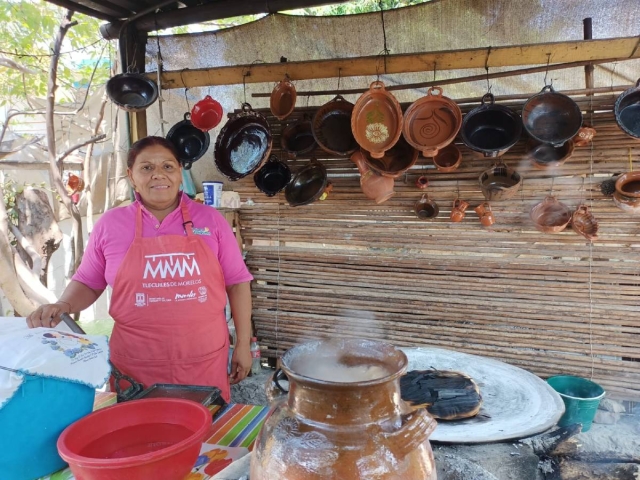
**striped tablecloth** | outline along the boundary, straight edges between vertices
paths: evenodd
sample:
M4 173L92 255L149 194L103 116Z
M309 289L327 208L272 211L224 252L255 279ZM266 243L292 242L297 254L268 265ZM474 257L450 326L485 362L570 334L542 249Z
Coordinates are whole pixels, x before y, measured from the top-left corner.
M209 407L215 417L207 437L201 448L201 453L191 474L187 476L184 480L207 480L234 461L249 453L252 449L256 438L269 412L269 407L231 403L224 407L214 406ZM40 480L76 480L68 468L44 478ZM100 405L96 401L96 409L113 400L111 398L103 397Z

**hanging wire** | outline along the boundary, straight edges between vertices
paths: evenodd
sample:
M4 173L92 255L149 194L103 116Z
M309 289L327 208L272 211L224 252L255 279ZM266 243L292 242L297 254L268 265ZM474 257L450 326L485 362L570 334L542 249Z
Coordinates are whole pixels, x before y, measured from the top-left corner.
M545 87L548 86L547 81L548 74L549 70L549 66L550 62L551 53L547 53L547 61L545 74L544 79L544 85Z
M189 89L186 85L186 83L183 76L184 71L188 69L187 68L180 70L180 74L181 80L184 86L184 90L185 100L187 104L187 111L190 112L191 110L188 99L188 97L187 93Z
M491 94L491 86L489 76L489 59L491 52L492 48L493 47L489 46L487 52L487 54L485 62L486 80L487 84L487 92Z
M386 57L390 52L387 45L386 28L384 16L384 11L383 4L382 0L378 0L378 5L380 9L381 15L381 21L383 37L383 50L382 50L384 66L384 73L387 74L387 68ZM379 82L379 74L377 74L378 80ZM375 70L378 70L377 66Z
M256 64L259 63L264 63L264 61L259 59L255 59L249 66L245 72L243 72L243 86L244 104L248 104L247 100L246 89L246 77L250 76L251 74L251 67Z
M588 287L589 303L589 340L591 363L590 379L593 381L595 364L595 357L593 349L593 307L592 284L593 254L593 242L588 240L589 256L589 283ZM594 145L592 140L590 146L589 174L590 180L589 184L590 188L592 192L593 178L593 161ZM593 128L593 95L590 95L589 118L589 123ZM593 195L590 198L590 208L592 213L593 207Z
M337 88L338 94L340 90L341 76L341 68L338 68L338 81Z
M551 177L552 183L551 181L551 186L549 196L553 196L554 185L555 177Z
M433 81L434 85L436 83L436 79L437 63L438 62L434 61L433 74Z

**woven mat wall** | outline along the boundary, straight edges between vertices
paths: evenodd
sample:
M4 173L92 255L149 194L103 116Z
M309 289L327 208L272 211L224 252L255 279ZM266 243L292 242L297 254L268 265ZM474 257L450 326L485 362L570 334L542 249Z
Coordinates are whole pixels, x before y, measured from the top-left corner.
M638 218L621 211L600 190L599 183L613 174L629 171L629 154L640 168L640 144L620 132L611 113L616 94L593 97L574 97L586 112L585 119L598 130L592 146L576 148L574 155L564 165L552 170L536 170L525 156L525 137L502 158L525 178L521 189L512 200L491 203L497 222L489 229L482 227L472 208L484 200L478 181L479 174L492 166L492 159L478 159L462 145L463 164L453 173L437 173L430 159L420 158L415 168L395 182L396 196L379 206L362 195L357 169L347 158L329 158L319 150L314 152L327 168L334 190L326 200L307 206L289 207L282 193L270 199L258 191L250 176L232 185L244 201L254 200L240 210L241 231L248 251L247 263L255 277L253 318L261 344L268 346L268 355L275 356L299 341L330 336L373 338L405 346L432 345L500 359L546 377L556 374L572 374L594 379L615 397L640 401L640 306L640 247ZM529 218L530 208L551 193L573 209L583 202L591 206L600 226L599 237L592 245L570 228L556 235L537 232ZM417 220L412 207L422 194L413 183L423 173L430 179L429 194L440 206L440 215L433 221ZM457 195L471 203L463 223L450 222L451 203ZM269 116L274 135L274 152L278 155L280 122ZM307 163L308 159L287 160L293 171ZM524 100L500 102L520 111ZM298 109L287 121L300 117L305 109ZM461 105L464 113L478 104Z

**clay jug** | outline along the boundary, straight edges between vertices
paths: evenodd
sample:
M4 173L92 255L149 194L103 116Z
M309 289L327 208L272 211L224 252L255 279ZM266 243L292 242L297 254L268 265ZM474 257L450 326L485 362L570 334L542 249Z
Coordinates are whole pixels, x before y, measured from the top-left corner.
M474 210L478 215L481 222L483 226L488 227L495 223L495 218L490 205L488 202L484 202L476 207Z
M399 379L406 371L408 362L404 353L391 345L374 341L354 339L330 339L311 342L296 346L282 356L282 367L289 379L289 393L275 400L270 413L256 440L251 461L250 480L436 480L435 463L428 438L437 424L423 408L412 410L400 397Z
M360 182L361 188L366 197L372 199L378 204L384 203L395 194L394 189L394 178L379 175L372 171L367 165L363 153L358 150L352 154L351 159L356 165L361 175Z
M469 203L465 201L460 199L453 200L452 211L450 217L451 221L456 222L460 222L464 219L466 210L469 206Z

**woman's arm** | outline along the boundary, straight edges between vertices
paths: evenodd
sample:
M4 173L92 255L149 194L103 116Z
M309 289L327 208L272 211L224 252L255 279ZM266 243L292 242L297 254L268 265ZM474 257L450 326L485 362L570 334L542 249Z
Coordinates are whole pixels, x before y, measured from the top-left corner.
M230 379L231 383L237 383L244 379L248 374L251 368L252 361L250 349L251 329L251 321L252 303L250 287L250 281L237 284L226 287L236 331L237 338L232 360Z
M66 288L60 298L58 302L51 304L46 304L39 307L27 318L27 323L30 328L41 327L54 327L61 321L60 314L65 313L78 312L87 308L93 304L99 297L104 290L95 290L80 282L72 280Z

